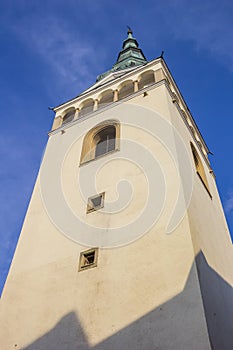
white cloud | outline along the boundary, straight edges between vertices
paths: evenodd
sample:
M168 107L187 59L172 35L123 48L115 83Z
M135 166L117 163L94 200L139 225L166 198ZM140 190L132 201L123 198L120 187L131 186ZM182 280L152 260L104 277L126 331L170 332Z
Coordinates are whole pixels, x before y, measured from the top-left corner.
M0 170L0 205L1 217L0 221L1 225L0 240L0 294L11 260L21 228L22 221L26 210L28 199L32 190L32 186L36 174L35 157L36 152L29 141L25 138L19 141L16 135L7 132L2 134L0 141L0 158L2 166Z
M226 0L219 1L213 0L200 1L200 0L190 3L190 0L168 0L166 3L167 9L165 19L167 28L171 28L174 38L181 40L192 40L197 50L205 50L216 56L216 59L225 59L227 64L231 64L229 68L233 70L233 55L232 36L233 24L232 20L233 8L233 3Z
M75 90L79 91L87 87L93 80L93 71L97 66L95 58L95 48L93 44L84 40L78 32L74 33L72 27L71 29L68 22L62 21L57 17L48 15L41 18L37 16L32 16L16 21L13 28L16 35L47 64L54 73L54 80L51 85L60 84L69 89L68 85L75 85Z
M227 198L224 202L224 208L227 214L232 213L233 213L233 190L232 190L228 192L228 196Z
M30 193L33 179L34 180L35 175L36 151L32 146L30 141L26 139L19 141L16 136L3 134L0 141L0 154L1 164L5 164L0 168L0 177L1 181L0 188L1 195L0 200L0 206L2 215L1 220L1 227L4 231L6 236L13 228L19 217L19 211L22 215L26 207L26 203L24 208L18 206L18 202L25 203ZM31 181L31 187L30 184L29 178Z

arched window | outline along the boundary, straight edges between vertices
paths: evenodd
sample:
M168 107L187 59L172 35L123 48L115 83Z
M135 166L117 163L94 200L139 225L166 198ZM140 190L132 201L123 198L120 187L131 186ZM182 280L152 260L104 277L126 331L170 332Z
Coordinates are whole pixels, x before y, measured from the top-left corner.
M152 71L148 71L144 73L140 76L139 81L139 90L152 84L156 82L155 81L154 72Z
M126 83L125 81L119 90L118 99L119 100L120 100L134 93L134 85L133 81L126 81Z
M81 156L80 164L82 164L90 161L100 157L106 154L114 151L119 149L120 130L120 126L118 121L113 120L109 120L99 124L89 131L84 138Z
M95 158L112 151L115 150L116 136L116 130L115 126L111 125L113 126L108 126L102 129L96 134L94 138L95 150Z
M67 123L70 122L74 119L75 113L75 109L73 109L69 111L64 115L63 119L62 124L63 125Z
M79 118L83 117L83 116L92 112L94 107L94 100L92 99L86 99L88 100L84 101L81 107L79 114Z
M192 143L191 144L191 148L195 165L196 171L203 184L212 199L212 197L210 193L209 187L207 179L203 165L199 155L196 149Z
M99 102L98 107L99 109L104 107L113 102L113 92L112 90L108 90L106 91L102 94L100 99Z

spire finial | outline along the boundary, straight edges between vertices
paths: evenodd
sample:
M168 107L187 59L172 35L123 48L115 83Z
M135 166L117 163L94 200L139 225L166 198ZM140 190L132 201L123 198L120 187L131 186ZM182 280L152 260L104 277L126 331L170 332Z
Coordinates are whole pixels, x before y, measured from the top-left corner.
M127 25L128 31L127 32L128 36L129 34L133 34L133 32L131 28Z

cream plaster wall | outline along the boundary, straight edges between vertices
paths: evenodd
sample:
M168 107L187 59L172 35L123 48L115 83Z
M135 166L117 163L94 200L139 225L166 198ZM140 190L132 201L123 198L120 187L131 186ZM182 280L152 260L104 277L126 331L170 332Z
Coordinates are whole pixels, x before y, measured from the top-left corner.
M36 183L7 282L1 300L0 322L1 326L0 337L1 349L70 349L125 349L130 346L136 349L210 349L209 341L201 294L201 290L195 258L202 251L210 267L231 284L231 274L232 252L229 238L213 177L209 172L207 164L203 161L213 199L211 199L199 179L194 176L194 191L189 210L171 235L166 234L166 225L176 202L179 186L179 175L166 146L158 139L144 130L124 123L130 117L133 121L137 114L125 115L126 110L141 106L160 114L162 118L176 127L185 143L190 154L190 162L193 161L189 143L192 137L170 96L165 83L149 90L146 97L140 94L88 118L76 122L63 133L55 133L49 139L45 155L44 165L48 159L56 163L57 155L70 145L62 163L59 176L64 195L72 211L80 220L97 227L119 227L139 216L148 196L147 176L140 167L125 159L126 149L122 143L119 151L84 165L80 166L80 160L82 141L86 132L101 121L113 118L119 120L121 127L121 140L129 139L145 147L144 158L149 150L153 154L161 166L166 182L166 200L160 216L153 227L139 239L125 246L112 249L99 249L98 267L78 273L79 255L86 247L67 238L49 218L41 193L39 176ZM117 200L116 183L123 178L130 182L134 190L132 200L129 205L117 214L106 214L102 212L86 213L86 199L79 190L79 175L89 178L108 157L109 162L100 170L96 178L98 192L106 191L106 202ZM172 129L168 129L172 150L177 160L183 155L178 153ZM142 116L146 126L150 127L146 109ZM74 315L78 322L63 323ZM140 164L141 154L134 154ZM96 194L87 189L86 196ZM49 178L48 185L57 179Z

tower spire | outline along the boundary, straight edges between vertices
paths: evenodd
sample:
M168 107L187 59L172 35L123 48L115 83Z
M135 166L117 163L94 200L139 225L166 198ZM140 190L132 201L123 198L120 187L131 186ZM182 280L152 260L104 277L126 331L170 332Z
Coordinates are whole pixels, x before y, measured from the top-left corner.
M122 70L136 66L143 65L147 63L148 62L142 51L139 47L137 40L133 37L133 33L132 29L128 26L127 25L128 30L127 31L127 37L123 42L122 49L118 55L116 63L113 66L110 70L102 74L97 77L97 81L98 81L105 77L109 74L116 71Z

